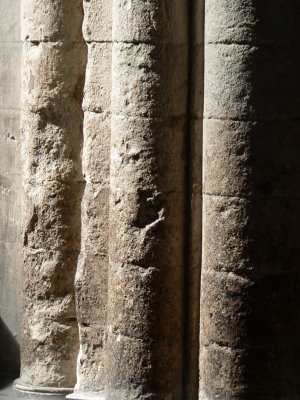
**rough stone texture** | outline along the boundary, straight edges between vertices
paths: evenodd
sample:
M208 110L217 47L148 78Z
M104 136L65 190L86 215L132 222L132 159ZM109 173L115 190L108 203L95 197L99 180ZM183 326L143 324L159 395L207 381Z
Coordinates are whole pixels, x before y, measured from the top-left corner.
M187 10L185 2L171 1L166 8L161 1L114 1L113 6L112 104L112 126L110 178L110 225L108 303L108 330L106 358L106 396L107 400L126 399L181 399L183 392L182 372L183 368L183 296L184 274L184 220L187 93L187 35L185 14Z
M102 121L100 114L85 112L85 135L87 132L89 138L85 144L84 157L89 159L84 168L86 183L82 206L82 245L76 277L77 309L80 335L80 352L78 362L76 391L89 392L98 392L103 390L103 347L105 338L106 324L107 278L107 268L108 260L107 256L108 230L108 202L109 194L108 190L109 144L104 142L110 139L110 125L108 121ZM88 167L98 167L99 173L97 177L98 181L91 180L92 175ZM90 160L91 156L96 158Z
M162 43L181 44L186 45L187 39L187 27L188 9L186 5L183 1L172 1L167 4L155 0L151 2L142 2L139 0L115 0L113 3L113 38L115 42L140 43L151 43L155 44ZM122 23L114 23L119 20Z
M87 43L88 51L83 104L84 112L83 172L85 183L85 188L82 202L81 223L81 249L75 282L77 303L77 313L80 337L80 350L77 367L77 382L74 394L69 398L83 399L101 396L104 390L105 378L104 354L106 337L107 287L109 224L109 184L111 113L111 55L112 51L111 34L111 2L105 1L83 1L85 16L83 26L84 37Z
M205 90L203 158L204 178L203 233L203 258L201 292L201 308L200 399L299 399L300 348L299 343L300 321L298 309L299 299L299 222L300 212L299 189L300 168L299 149L299 77L300 41L296 33L300 12L299 3L277 0L273 2L206 0Z
M22 40L40 42L54 42L67 41L70 43L76 41L82 42L82 0L72 0L71 2L68 0L22 0Z
M39 0L33 1L23 0L22 34L25 41L23 47L22 94L22 138L21 143L23 186L25 191L23 220L24 290L25 313L23 323L21 383L31 387L72 388L75 384L76 362L78 351L78 331L74 298L74 280L78 255L80 248L80 205L83 188L80 153L82 140L82 96L86 55L83 39L80 33L83 16L81 1L72 2L71 9L67 0L59 0L51 2Z
M20 74L22 46L20 42L20 0L0 0L0 7L0 132L0 269L0 380L17 377L19 373L19 345L20 323L22 310L21 293L21 236L20 232L21 210L21 186L20 169L18 153L20 110ZM2 380L0 386L2 387Z
M83 0L84 8L84 12L85 16L83 24L83 31L85 40L92 43L95 42L108 42L108 43L112 41L112 1L96 0Z

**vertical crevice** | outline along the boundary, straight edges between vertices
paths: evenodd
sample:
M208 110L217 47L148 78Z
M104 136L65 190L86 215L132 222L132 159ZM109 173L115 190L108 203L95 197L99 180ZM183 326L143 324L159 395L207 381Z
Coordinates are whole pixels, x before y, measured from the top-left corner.
M184 358L184 399L194 400L198 399L199 373L199 340L200 286L201 264L202 232L202 128L204 93L204 48L203 44L204 30L204 0L189 0L188 6L189 63L188 84L188 117L186 143L186 154L185 203L185 256L184 315L184 322L185 330L183 346Z
M82 12L82 17L80 29L81 29L81 37L84 49L83 54L84 58L82 75L79 79L74 92L74 96L77 100L80 106L80 110L82 118L81 133L81 140L80 145L78 149L80 157L80 162L79 166L80 170L82 186L82 190L80 194L80 205L77 211L78 226L80 226L79 235L79 248L76 267L73 284L74 284L74 296L76 315L76 319L78 330L77 357L76 364L76 374L74 383L74 387L78 380L78 359L80 356L80 350L81 342L80 335L79 316L80 314L78 309L77 292L76 278L80 264L81 260L81 253L83 237L82 230L83 232L82 223L82 213L84 194L86 190L86 184L87 184L83 166L84 137L85 114L84 111L84 93L86 81L86 77L88 58L88 48L83 33L84 13L83 0L82 0L81 4Z

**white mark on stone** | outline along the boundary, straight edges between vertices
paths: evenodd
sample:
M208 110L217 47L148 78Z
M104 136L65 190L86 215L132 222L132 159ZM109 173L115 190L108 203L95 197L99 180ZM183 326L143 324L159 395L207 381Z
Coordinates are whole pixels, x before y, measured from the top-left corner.
M43 248L33 249L35 248L28 248L28 253L33 254L39 254L45 252L47 251Z
M149 230L150 230L160 223L162 221L165 219L164 215L164 211L166 211L162 208L158 213L158 215L159 215L157 219L151 223L145 226L146 227L141 230L141 242L143 242Z

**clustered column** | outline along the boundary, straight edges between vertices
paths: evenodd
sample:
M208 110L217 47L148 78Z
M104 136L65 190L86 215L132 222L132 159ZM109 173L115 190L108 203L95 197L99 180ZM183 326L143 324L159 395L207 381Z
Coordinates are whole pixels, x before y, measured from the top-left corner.
M187 21L185 1L171 1L167 5L159 0L148 2L140 0L113 0L112 106L110 208L109 277L108 286L108 333L106 371L107 382L106 389L106 400L129 399L182 399L183 310L184 240L184 187L187 96Z
M82 207L81 249L75 283L77 302L77 313L80 337L80 349L77 368L77 382L74 394L69 398L80 399L90 396L100 396L104 389L104 359L106 331L108 248L109 234L108 229L109 177L110 155L110 129L111 67L111 10L112 6L110 1L91 0L83 2L85 15L83 26L84 37L88 48L88 59L87 63L83 105L84 115L83 170L85 185Z
M299 114L300 104L299 89L300 44L297 36L300 10L297 2L283 2L279 0L268 2L233 0L206 0L205 29L206 42L205 51L204 140L203 144L204 167L203 256L201 294L200 399L235 399L239 398L260 399L300 399L300 347L299 340L300 324L299 311L300 201Z
M80 156L82 137L82 97L84 70L86 55L81 31L83 15L81 0L54 0L23 0L22 33L24 44L23 49L22 84L22 135L21 140L23 184L25 193L24 201L25 205L23 221L24 277L24 301L25 311L23 326L21 379L16 383L16 388L23 391L62 395L63 399L67 392L71 391L76 379L76 360L78 352L78 332L74 296L74 280L80 245L80 205L83 187Z
M202 104L204 98L203 151L203 243L200 320L200 399L275 398L299 399L300 389L300 321L298 309L300 302L300 197L299 119L300 99L300 43L297 36L300 10L296 2L243 0L205 0L205 60L203 56L202 15L203 1L162 0L23 0L22 134L21 143L24 195L23 228L24 272L24 314L21 377L14 385L19 391L64 397L76 385L72 399L105 398L109 400L195 400L197 396L198 310L200 265ZM203 65L205 89L202 93ZM82 35L83 3L85 16Z

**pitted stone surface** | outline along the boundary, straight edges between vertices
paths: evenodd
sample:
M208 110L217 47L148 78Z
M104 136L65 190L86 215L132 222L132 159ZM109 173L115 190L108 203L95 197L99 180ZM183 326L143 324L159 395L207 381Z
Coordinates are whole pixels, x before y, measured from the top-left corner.
M81 207L81 245L75 281L78 324L79 322L80 348L77 364L77 381L73 398L85 399L101 397L105 386L105 348L107 332L107 282L108 262L109 220L109 203L111 119L111 64L112 52L111 33L111 1L83 1L85 15L83 26L83 31L88 50L88 57L86 69L83 104L84 114L82 164L85 187Z
M160 43L186 44L187 32L187 15L188 9L183 0L171 1L166 5L159 0L155 0L151 2L142 2L138 0L117 0L113 2L113 15L114 21L122 21L122 23L113 23L113 38L115 42L140 43L151 43L155 44Z
M182 352L183 330L183 287L184 263L183 244L185 191L184 193L187 98L187 28L185 20L186 6L181 2L171 2L164 10L161 2L125 1L115 1L113 11L112 98L112 125L110 179L110 232L109 255L107 364L106 375L107 379L106 396L109 400L122 398L131 399L163 399L169 397L180 400L183 390L182 372L183 366Z
M89 43L99 42L100 43L108 43L112 42L112 1L96 0L83 0L84 12L85 17L83 23L83 32L85 40ZM101 62L100 58L98 62Z
M75 41L82 42L82 32L81 28L82 24L82 0L72 0L72 3L68 0L54 0L50 1L46 0L22 0L22 39L26 41L37 42L57 42L59 41L71 43Z
M76 367L76 360L78 352L78 331L74 295L74 280L80 245L80 205L83 189L80 154L82 142L82 97L85 61L85 47L80 32L83 14L80 2L70 8L68 1L58 0L53 2L25 0L23 4L23 35L25 40L23 48L22 81L22 129L21 146L23 186L25 190L23 220L24 290L25 314L23 319L21 381L24 385L43 388L52 387L62 387L71 388L75 385Z

